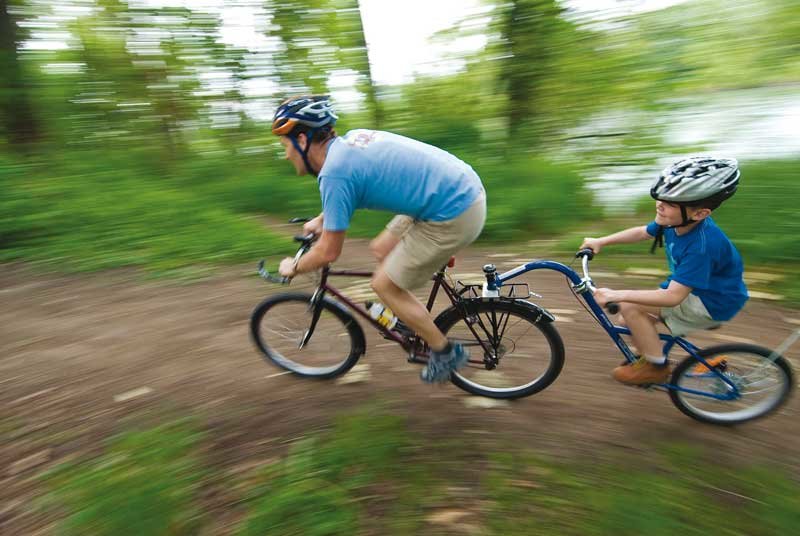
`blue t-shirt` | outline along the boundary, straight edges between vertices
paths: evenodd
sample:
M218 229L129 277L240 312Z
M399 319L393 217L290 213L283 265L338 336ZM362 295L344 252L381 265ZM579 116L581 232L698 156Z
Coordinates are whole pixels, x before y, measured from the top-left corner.
M692 288L692 293L698 296L715 321L729 321L741 309L748 298L747 289L743 280L743 264L740 255L733 244L711 218L708 217L686 234L678 235L674 229L664 228L664 241L665 251L671 274L660 286L665 289L672 280ZM651 236L655 236L659 225L652 221L647 227L647 231Z
M329 146L325 162L318 176L324 216L324 229L334 231L347 230L354 211L360 208L383 210L427 221L443 221L453 219L470 207L484 189L479 177L469 165L443 150L421 142L388 132L358 129L350 131L344 136L336 138Z

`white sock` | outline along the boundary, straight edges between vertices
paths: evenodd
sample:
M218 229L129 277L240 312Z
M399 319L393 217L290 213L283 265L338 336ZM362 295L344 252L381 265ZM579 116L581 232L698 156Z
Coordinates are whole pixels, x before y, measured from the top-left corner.
M666 361L666 357L662 355L658 356L652 356L646 355L645 357L648 362L658 365L663 365Z

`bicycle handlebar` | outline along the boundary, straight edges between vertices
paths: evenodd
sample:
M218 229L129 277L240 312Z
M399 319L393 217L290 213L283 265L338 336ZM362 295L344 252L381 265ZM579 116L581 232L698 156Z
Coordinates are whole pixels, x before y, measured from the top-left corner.
M588 290L593 294L596 292L597 288L592 281L589 271L589 263L593 258L595 254L593 250L589 248L580 249L576 254L576 258L581 258L582 262L583 278L583 282ZM611 314L616 314L619 312L620 308L619 304L615 302L608 302L605 306L606 310Z
M295 235L294 240L301 243L299 248L294 257L295 264L299 261L300 257L306 253L318 236L310 232L308 235ZM262 259L258 264L257 273L264 279L270 282L285 285L289 284L293 278L284 276L277 277L273 275L264 267L265 261ZM304 223L310 221L310 218L291 218L288 223Z

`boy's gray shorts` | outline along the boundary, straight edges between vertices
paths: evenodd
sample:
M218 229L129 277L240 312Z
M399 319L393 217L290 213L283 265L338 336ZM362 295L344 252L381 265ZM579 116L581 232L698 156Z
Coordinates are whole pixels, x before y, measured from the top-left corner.
M676 306L669 308L662 308L660 314L664 322L674 336L683 336L693 331L713 328L721 325L722 321L717 321L713 319L699 297L693 294L689 294L686 299Z

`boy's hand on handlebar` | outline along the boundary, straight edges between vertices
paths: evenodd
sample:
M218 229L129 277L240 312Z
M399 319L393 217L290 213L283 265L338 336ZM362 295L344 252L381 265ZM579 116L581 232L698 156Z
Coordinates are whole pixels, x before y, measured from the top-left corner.
M294 259L290 257L285 257L280 263L279 268L279 272L282 276L292 278L297 274Z
M607 303L612 302L617 302L621 301L620 296L620 292L607 288L597 288L593 296L595 300L601 307L605 307Z
M594 238L586 237L583 242L579 249L583 249L587 248L592 250L596 254L598 254L602 248L602 246L599 239Z

